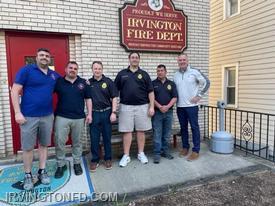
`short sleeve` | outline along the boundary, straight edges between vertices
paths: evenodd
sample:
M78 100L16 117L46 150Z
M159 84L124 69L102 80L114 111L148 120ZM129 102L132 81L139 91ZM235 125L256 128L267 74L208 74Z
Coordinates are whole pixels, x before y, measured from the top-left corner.
M178 94L176 86L174 82L172 82L172 97L175 98L176 97L177 99L178 95Z
M145 77L146 75L146 82L147 92L149 93L153 91L154 91L153 84L151 79L148 73L146 73Z
M109 80L109 84L110 92L111 96L110 94L111 98L119 97L118 96L118 91L114 82L110 79Z
M121 72L119 72L116 77L114 83L116 87L117 90L121 90L121 83L120 78L121 80L120 75L121 77L120 73Z
M85 81L84 83L85 87L84 94L85 99L89 99L92 98L92 93L91 88Z
M22 68L17 72L14 83L19 84L23 86L24 86L27 81L28 77L29 69L30 68L24 67Z

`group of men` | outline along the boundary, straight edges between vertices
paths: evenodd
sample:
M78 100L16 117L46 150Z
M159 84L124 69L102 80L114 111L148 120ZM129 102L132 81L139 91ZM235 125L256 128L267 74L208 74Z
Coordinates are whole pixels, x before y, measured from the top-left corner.
M188 58L186 54L178 55L179 70L175 73L173 81L167 79L167 71L166 66L161 64L157 66L157 78L152 82L148 73L139 67L140 54L136 52L131 52L128 57L129 61L129 66L118 73L114 81L103 75L103 63L95 60L92 64L93 77L88 80L78 77L78 63L72 60L66 65L64 78L49 68L51 55L48 49L42 48L37 50L36 64L23 66L17 74L13 85L11 95L16 121L20 126L21 134L21 144L23 152L23 160L25 173L23 187L27 190L33 189L32 163L33 159L33 150L38 139L39 163L38 178L42 184L50 184L50 178L46 172L47 148L51 142L52 128L54 124L54 140L56 153L57 167L54 178L61 178L68 169L65 160L65 145L70 134L72 141L73 166L75 175L79 175L83 173L81 166L82 145L81 140L82 133L85 122L90 125L91 151L92 156L90 169L94 173L99 165L100 158L99 149L100 138L102 134L104 146L104 163L106 169L112 169L112 150L111 145L112 125L117 119L118 96L120 99L118 125L118 130L123 133L123 146L124 154L119 163L119 167L125 167L131 160L129 155L132 139L132 134L135 130L137 137L138 151L137 158L144 164L148 163L148 159L144 152L145 138L145 131L153 129L154 153L153 163L159 163L161 158L174 159L169 150L169 139L171 135L173 116L173 106L177 101L177 113L181 129L182 145L181 156L189 155L188 126L189 121L192 130L193 146L192 153L188 156L188 160L194 160L199 157L200 145L200 134L198 122L198 103L209 87L209 79L199 71L193 68L188 64ZM57 93L58 101L54 117L53 113L52 94ZM88 112L85 114L85 104ZM23 95L20 103L20 94Z

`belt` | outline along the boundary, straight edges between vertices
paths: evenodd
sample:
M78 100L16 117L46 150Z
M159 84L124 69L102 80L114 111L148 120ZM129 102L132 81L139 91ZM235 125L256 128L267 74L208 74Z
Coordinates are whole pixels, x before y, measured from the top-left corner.
M107 107L107 108L97 110L93 110L93 111L98 112L104 112L111 109L111 107Z

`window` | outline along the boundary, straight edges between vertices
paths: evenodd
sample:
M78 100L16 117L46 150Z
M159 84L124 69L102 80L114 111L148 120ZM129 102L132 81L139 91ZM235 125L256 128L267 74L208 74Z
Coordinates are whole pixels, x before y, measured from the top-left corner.
M25 56L25 64L36 64L36 57L34 56ZM52 57L51 56L51 61L49 65L49 68L53 70L55 70L54 62L54 58Z
M237 106L237 102L238 84L238 65L230 65L228 66L224 66L223 69L223 83L222 81L223 89L223 98L225 101L228 107L232 107L236 108Z
M237 15L240 13L240 0L224 0L224 19Z

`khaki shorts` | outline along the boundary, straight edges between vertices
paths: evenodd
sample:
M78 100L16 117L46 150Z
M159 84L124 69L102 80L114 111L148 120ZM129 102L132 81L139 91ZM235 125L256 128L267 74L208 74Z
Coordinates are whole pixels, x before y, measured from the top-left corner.
M152 129L151 117L148 116L148 109L149 105L148 104L140 105L128 105L120 104L119 111L119 132L126 132L141 131L146 131Z

